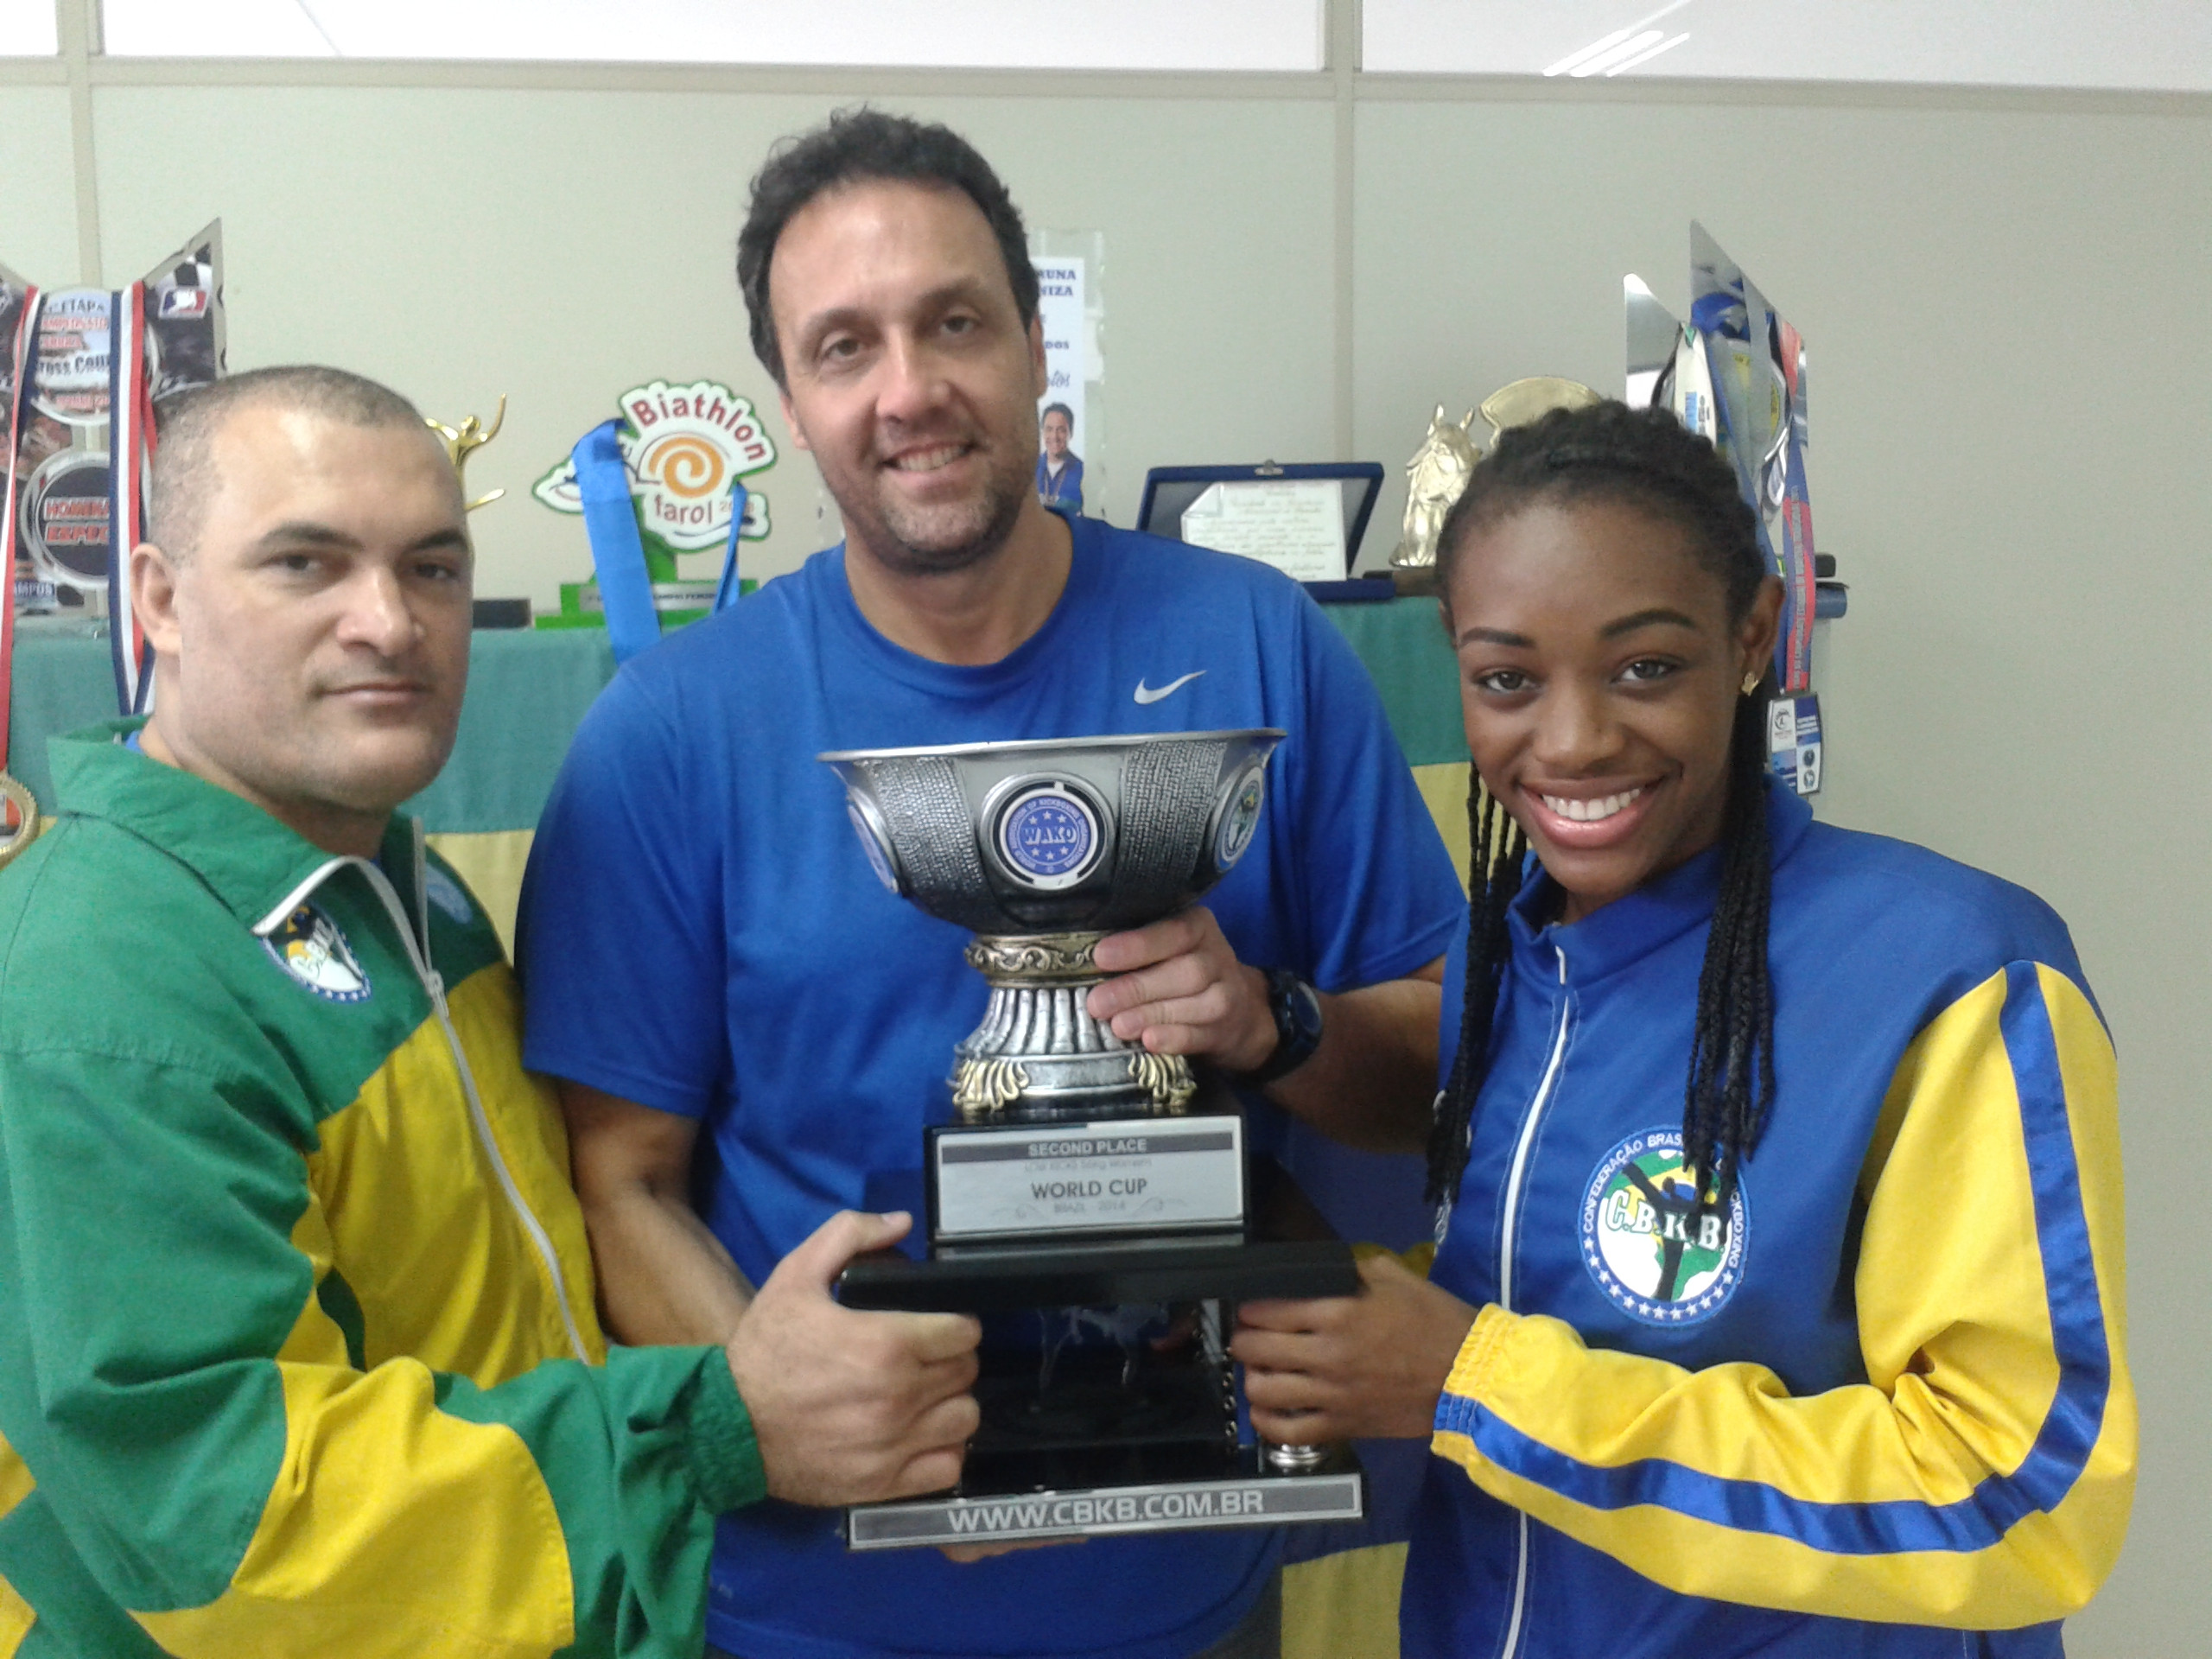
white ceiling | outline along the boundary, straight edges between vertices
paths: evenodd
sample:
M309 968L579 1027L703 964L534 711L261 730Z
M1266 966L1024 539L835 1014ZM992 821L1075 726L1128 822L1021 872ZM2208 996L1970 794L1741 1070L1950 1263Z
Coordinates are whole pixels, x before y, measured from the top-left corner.
M230 0L193 7L170 0L102 0L105 49L113 55L489 59L1053 68L1313 71L1322 62L1322 0ZM1363 68L1376 73L1741 79L2097 89L2212 91L2212 0L1363 0ZM0 55L54 51L54 0L0 0Z
M112 55L502 59L1114 69L1314 70L1321 66L1320 0L224 0L222 4L181 5L175 0L104 0L104 48Z
M2154 90L2212 90L2212 0L1363 0L1363 67L1370 72L1541 74L1598 42L1627 31L1619 49L1646 35L1658 54L1618 72L1624 75Z
M0 56L25 55L50 55L57 50L54 0L0 0Z

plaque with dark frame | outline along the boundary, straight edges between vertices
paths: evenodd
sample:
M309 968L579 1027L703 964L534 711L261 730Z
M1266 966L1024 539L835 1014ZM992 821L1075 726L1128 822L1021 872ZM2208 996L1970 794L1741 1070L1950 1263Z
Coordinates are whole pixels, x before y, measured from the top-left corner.
M1181 540L1184 514L1215 484L1260 484L1327 480L1338 481L1343 513L1344 559L1342 580L1309 581L1303 584L1316 600L1329 602L1387 600L1395 597L1395 584L1387 576L1353 576L1358 553L1385 475L1379 462L1279 463L1271 461L1255 464L1154 467L1147 472L1136 526L1142 532Z

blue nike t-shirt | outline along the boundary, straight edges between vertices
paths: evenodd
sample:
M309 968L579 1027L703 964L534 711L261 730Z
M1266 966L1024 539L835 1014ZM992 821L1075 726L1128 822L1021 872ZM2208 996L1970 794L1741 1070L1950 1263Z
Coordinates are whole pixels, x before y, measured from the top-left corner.
M838 1208L919 1207L924 1126L949 1120L952 1048L982 1018L988 988L962 958L968 935L887 892L870 868L824 750L1268 727L1284 728L1251 849L1206 899L1242 962L1294 969L1330 991L1400 977L1443 956L1465 913L1458 882L1363 666L1300 587L1263 565L1077 519L1067 588L1039 632L998 664L970 668L927 661L884 639L859 613L836 548L722 614L682 631L626 666L582 723L541 823L524 887L518 952L525 977L527 1065L702 1123L697 1196L709 1224L754 1284ZM722 1518L710 1578L709 1640L738 1654L811 1659L1068 1655L1180 1659L1224 1634L1251 1604L1279 1552L1274 1534L1230 1530L1107 1539L957 1566L932 1549L849 1555L832 1513L770 1502Z

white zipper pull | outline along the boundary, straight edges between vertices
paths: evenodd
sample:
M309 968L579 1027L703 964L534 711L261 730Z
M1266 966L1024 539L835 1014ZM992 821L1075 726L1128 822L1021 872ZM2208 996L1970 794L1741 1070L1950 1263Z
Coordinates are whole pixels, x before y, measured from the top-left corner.
M424 981L436 1010L442 1018L449 1017L449 1012L442 975L434 969L426 969Z

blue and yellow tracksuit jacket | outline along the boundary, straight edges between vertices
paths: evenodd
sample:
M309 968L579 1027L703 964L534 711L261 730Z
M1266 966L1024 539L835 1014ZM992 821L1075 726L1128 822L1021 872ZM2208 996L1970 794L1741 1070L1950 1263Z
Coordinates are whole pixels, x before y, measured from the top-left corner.
M377 861L332 858L240 798L120 746L118 728L52 746L61 819L0 881L0 1659L397 1656L696 1655L713 1513L760 1497L763 1480L749 1420L715 1349L607 1350L595 1324L591 1265L559 1117L545 1086L521 1071L515 985L490 924L449 870L425 860L416 825L396 819Z
M2062 922L2032 894L1904 843L1816 824L1794 796L1770 791L1777 1096L1734 1202L1716 1211L1683 1173L1680 1128L1699 980L1720 859L1713 851L1571 925L1540 925L1558 891L1541 878L1519 899L1469 1163L1432 1276L1480 1309L1442 1397L1407 1568L1402 1623L1407 1659L1788 1655L1792 1659L2056 1656L2059 1619L2088 1602L2124 1537L2136 1459L2136 1409L2123 1356L2122 1205L2113 1050ZM1450 964L1443 1052L1456 1046L1465 951Z

